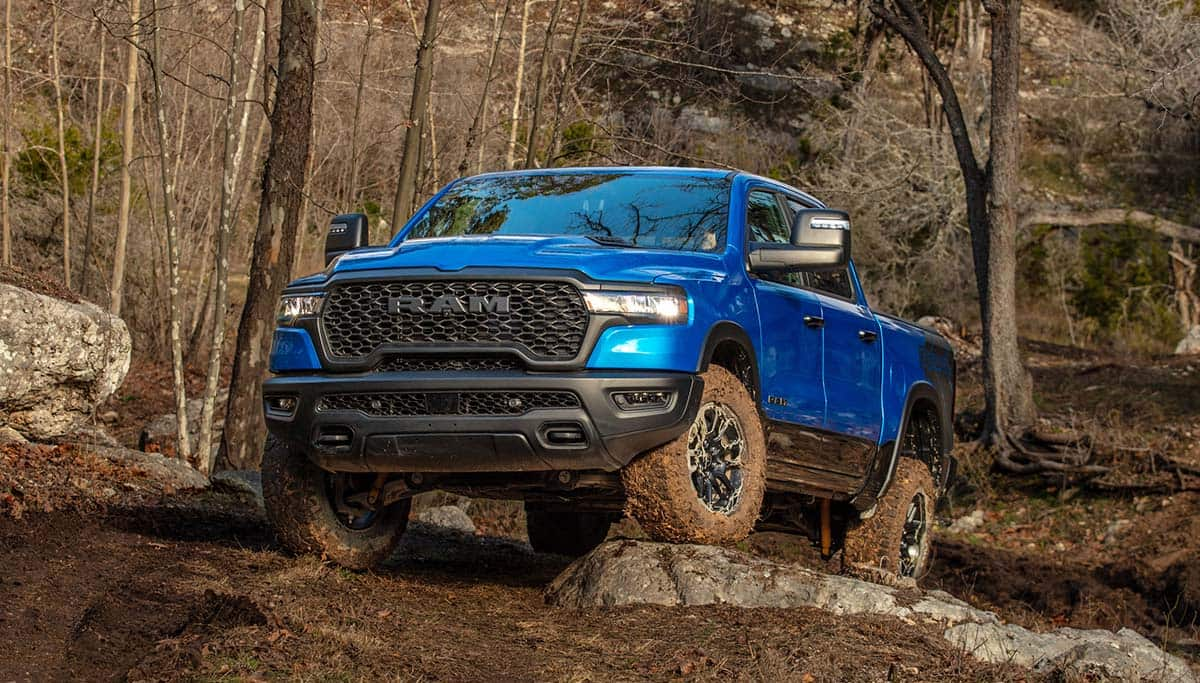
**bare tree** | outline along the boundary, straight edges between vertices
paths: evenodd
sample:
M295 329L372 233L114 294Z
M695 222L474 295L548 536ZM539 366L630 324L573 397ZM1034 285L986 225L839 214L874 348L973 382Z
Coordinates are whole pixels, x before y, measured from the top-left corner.
M1019 191L1019 36L1020 0L983 0L992 25L991 64L992 76L989 153L985 164L979 163L955 88L947 70L930 41L926 23L912 0L872 0L870 11L900 35L915 53L939 92L963 178L983 331L983 372L985 403L983 443L998 446L997 464L1014 471L1030 471L1025 464L1013 460L1011 448L1015 443L1014 431L1031 426L1036 413L1032 397L1032 380L1021 360L1018 346L1016 299L1016 259L1017 203Z
M151 1L151 43L150 54L161 187L164 225L167 243L168 262L169 318L169 339L171 350L176 410L176 422L178 433L177 456L187 462L192 463L188 426L186 384L182 348L179 249L175 211L174 190L169 161L169 136L167 130L163 86L164 73L162 65L160 11L156 0Z
M351 205L357 205L359 189L358 182L360 166L359 151L360 125L364 92L366 85L366 69L372 41L375 31L375 19L372 2L367 0L362 7L366 25L365 36L359 49L360 51L350 138L351 147L350 152L350 177L344 200Z
M555 101L555 112L548 144L548 159L553 160L557 158L559 147L559 133L561 125L566 94L571 82L574 70L574 66L578 58L581 30L586 16L587 0L579 0L578 8L575 23L572 29L567 59L559 85L559 89Z
M220 196L220 215L217 232L217 242L215 258L213 317L213 331L198 434L199 461L206 472L212 470L212 433L213 417L219 384L224 342L228 273L228 256L232 230L234 197L245 140L245 126L235 129L235 120L238 104L237 89L238 58L241 47L246 0L235 0L232 44L230 50L224 118L222 177Z
M96 23L99 35L99 60L97 74L96 107L93 140L93 159L88 204L80 282L81 291L87 291L87 276L91 253L95 211L96 196L98 192L100 172L100 163L103 129L106 34L105 28L97 17Z
M115 241L109 312L120 316L123 302L126 257L132 190L131 168L134 149L134 120L138 94L137 85L139 50L138 41L140 14L140 0L130 0L130 34L127 39L125 87L122 120L122 152L121 181L117 231Z
M529 130L525 161L525 168L531 168L535 166L536 160L536 144L538 130L540 123L543 94L548 74L548 69L555 31L563 2L563 0L555 0L547 24L539 65L539 73L535 88L532 116Z
M517 141L526 57L527 35L530 10L535 0L523 0L520 27L516 69L514 79L514 89L512 106L509 121L509 137L506 149L505 163L508 170L514 168L516 143Z
M495 69L503 37L503 29L511 10L512 0L505 0L502 7L497 7L493 25L493 34L492 46L483 83L479 104L473 118L465 140L462 158L457 169L459 177L467 174L469 159L484 121L488 103L490 87L494 78Z
M430 86L432 77L432 60L434 44L436 37L440 0L429 0L426 10L423 32L418 45L415 74L403 151L392 216L392 230L397 230L411 211L416 192L416 181L420 155L422 124L428 104Z
M0 184L0 211L3 215L0 227L0 242L2 246L4 265L8 266L12 264L11 245L11 228L9 198L10 158L10 126L12 110L12 89L11 16L12 0L6 0L5 7L4 40L4 111L2 137L3 156L0 160Z
M63 99L61 79L59 51L60 15L58 2L54 0L51 4L52 14L52 30L51 51L52 69L57 125L57 147L61 188L64 283L67 288L71 289L70 194L70 181L68 170L65 136L65 103Z
M264 168L257 228L253 244L247 297L240 320L227 411L220 452L214 469L253 469L259 464L264 437L261 394L278 298L290 274L312 132L316 53L321 0L282 0L280 16L279 50L274 102L271 112L271 136Z

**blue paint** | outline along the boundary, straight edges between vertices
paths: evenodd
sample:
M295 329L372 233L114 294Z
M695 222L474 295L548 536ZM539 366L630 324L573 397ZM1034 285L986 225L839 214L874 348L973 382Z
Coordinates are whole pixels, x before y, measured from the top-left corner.
M274 373L320 370L321 365L311 338L306 330L293 328L276 328L274 333L270 357L269 370Z

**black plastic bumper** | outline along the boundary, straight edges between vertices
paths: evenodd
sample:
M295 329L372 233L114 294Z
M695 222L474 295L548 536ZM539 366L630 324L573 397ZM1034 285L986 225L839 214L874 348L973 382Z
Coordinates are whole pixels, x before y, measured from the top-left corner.
M639 454L676 438L689 427L697 412L703 384L698 376L684 373L597 372L549 373L442 372L438 373L373 373L360 375L276 376L263 383L264 398L293 397L297 402L290 416L267 405L266 416L269 432L305 452L321 467L333 471L460 473L571 470L619 470ZM317 409L322 396L329 394L396 392L454 393L483 391L572 391L579 399L579 407L532 410L521 415L486 416L457 414L377 417L353 410ZM618 408L611 395L620 391L666 391L674 394L667 408L643 411L628 411ZM553 443L548 431L577 428L583 437L568 444Z

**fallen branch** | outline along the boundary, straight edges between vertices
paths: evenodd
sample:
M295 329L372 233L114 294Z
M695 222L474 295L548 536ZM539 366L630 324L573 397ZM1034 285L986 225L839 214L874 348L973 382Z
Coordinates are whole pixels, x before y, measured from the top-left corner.
M1170 238L1200 244L1200 228L1177 223L1143 211L1126 209L1111 208L1083 212L1036 210L1024 214L1020 220L1020 227L1024 229L1036 225L1045 225L1057 228L1066 227L1088 227L1129 224L1148 229Z

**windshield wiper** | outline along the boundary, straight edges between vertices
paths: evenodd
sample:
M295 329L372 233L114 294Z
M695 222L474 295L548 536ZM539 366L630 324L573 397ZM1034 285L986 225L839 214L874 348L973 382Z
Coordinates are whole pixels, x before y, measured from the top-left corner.
M598 235L588 235L587 237L597 243L606 246L638 247L635 243L618 236Z

